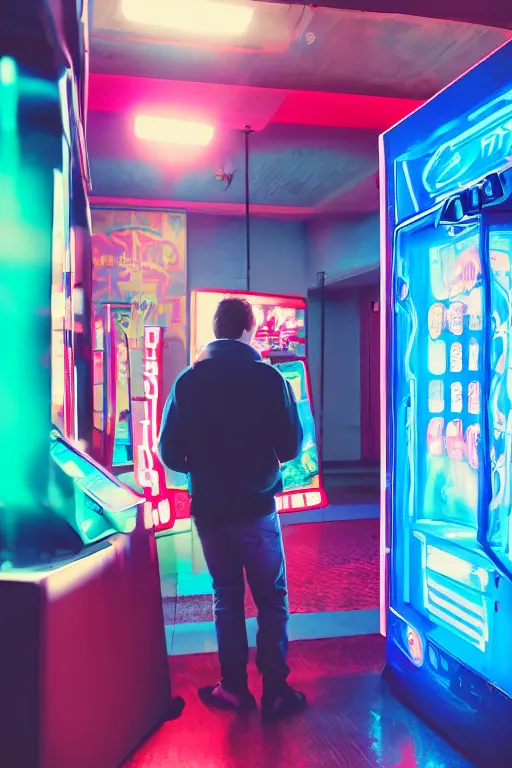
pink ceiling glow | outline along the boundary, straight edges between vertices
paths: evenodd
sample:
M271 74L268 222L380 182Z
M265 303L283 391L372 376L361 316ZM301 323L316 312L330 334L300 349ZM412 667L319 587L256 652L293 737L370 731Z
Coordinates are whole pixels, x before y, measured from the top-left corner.
M244 215L245 186L243 129L249 124L253 130L250 141L250 172L251 208L254 215L307 218L314 215L364 215L378 211L378 134L396 123L511 36L510 30L400 14L345 10L293 3L253 3L254 15L247 32L235 40L232 35L186 34L166 23L140 24L123 17L121 0L104 0L95 4L92 34L88 137L94 198L92 202L182 209L190 211ZM170 142L171 130L153 134L157 141L136 138L136 115L211 125L214 135L207 146L181 146ZM225 174L232 176L229 186L217 180Z
M248 86L166 80L116 75L91 74L89 89L89 110L168 115L175 118L217 124L229 130L242 130L248 123L255 131L262 131L270 122L309 126L321 126L333 128L353 128L382 131L400 120L424 102L417 100L350 94L252 87Z

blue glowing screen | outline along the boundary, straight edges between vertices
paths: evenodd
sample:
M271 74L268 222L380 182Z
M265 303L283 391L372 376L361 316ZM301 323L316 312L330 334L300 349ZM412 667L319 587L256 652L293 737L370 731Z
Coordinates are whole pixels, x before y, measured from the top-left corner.
M305 363L301 360L295 360L276 364L277 368L289 383L294 393L303 432L303 439L301 451L297 458L284 464L282 468L283 486L284 491L303 489L314 487L319 487L319 470L318 453L315 432L315 424L308 391Z
M481 428L482 346L483 309L482 286L478 231L444 243L436 243L429 228L423 226L402 230L399 236L396 281L397 334L407 340L401 375L397 376L397 394L403 406L404 419L396 425L404 440L413 436L417 451L407 457L414 480L411 496L415 517L427 521L443 521L476 529L479 488L479 452ZM413 276L407 254L412 250L422 253L424 257L415 261Z
M512 374L510 307L511 303L512 215L509 230L491 224L492 215L457 229L435 225L435 214L428 214L397 231L392 290L394 297L393 327L393 375L391 423L393 462L392 493L392 577L391 604L411 627L418 628L470 668L512 694L512 669L500 653L512 628L511 554ZM511 606L510 615L495 609L504 600Z

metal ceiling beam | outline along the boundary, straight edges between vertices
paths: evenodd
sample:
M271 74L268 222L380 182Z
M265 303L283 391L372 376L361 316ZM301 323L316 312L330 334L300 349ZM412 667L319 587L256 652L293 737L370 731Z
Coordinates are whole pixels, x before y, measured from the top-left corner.
M391 0L325 0L315 3L304 3L304 0L255 0L257 1L271 2L289 5L306 5L346 10L351 10L376 13L399 14L445 20L449 20L502 28L512 28L512 3L501 0L433 0Z

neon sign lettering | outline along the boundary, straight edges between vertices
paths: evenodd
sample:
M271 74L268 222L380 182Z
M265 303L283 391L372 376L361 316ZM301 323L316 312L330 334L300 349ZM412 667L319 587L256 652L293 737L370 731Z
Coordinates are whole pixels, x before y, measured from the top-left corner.
M476 122L467 130L452 140L440 146L425 167L422 178L425 189L433 196L437 196L457 188L461 188L494 172L502 170L511 164L512 146L512 116L511 91L492 102L469 117L470 121L476 120L484 113L487 117Z
M160 376L161 372L160 357L162 338L162 329L158 327L144 327L144 333L143 384L144 388L143 417L140 421L141 435L141 441L138 447L138 474L139 484L150 493L152 499L159 500L165 487L165 475L157 454L159 419Z
M141 443L137 446L138 456L138 480L141 487L150 492L151 496L158 496L159 488L159 482L158 473L154 466L154 458L149 446L150 442L150 433L151 421L149 413L149 405L148 401L144 401L144 418L140 420L141 434Z

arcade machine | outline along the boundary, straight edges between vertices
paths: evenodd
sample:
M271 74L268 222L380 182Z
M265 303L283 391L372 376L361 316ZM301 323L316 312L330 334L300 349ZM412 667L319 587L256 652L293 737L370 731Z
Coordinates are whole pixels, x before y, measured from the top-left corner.
M382 252L383 360L383 377L382 608L382 630L387 636L387 678L393 687L481 766L510 766L512 758L512 664L510 654L512 630L512 280L512 44L507 44L421 108L381 137Z
M212 339L213 319L217 305L224 297L236 295L243 297L251 303L256 318L257 328L253 344L267 362L277 368L290 384L296 399L304 435L301 453L295 460L285 463L282 468L283 482L283 492L277 498L277 507L280 512L295 512L326 507L327 501L322 484L311 399L310 381L306 353L306 302L303 298L278 296L234 291L198 290L191 294L191 363L197 359L201 351Z
M130 303L107 303L96 309L93 321L93 338L92 371L94 399L93 410L93 441L96 455L103 465L151 504L155 533L164 532L172 528L176 519L185 516L188 509L188 496L185 477L180 477L175 485L159 460L157 447L160 419L165 399L163 387L163 355L164 349L163 328L149 324L153 306L152 299L139 295Z
M0 764L14 768L116 768L151 730L180 709L171 700L157 558L151 520L143 501L83 452L77 444L77 414L87 398L78 392L80 348L73 332L74 314L82 321L84 306L72 310L72 279L76 254L84 252L69 235L81 213L87 219L82 121L83 103L79 96L79 73L84 71L87 6L80 3L70 18L70 3L61 9L43 4L24 16L22 26L8 8L2 24L13 24L8 49L0 58L0 172L3 179L0 212L0 255L3 289L0 323L11 331L4 340L0 387L7 417L2 420L0 483L0 679ZM52 292L51 320L47 302Z

